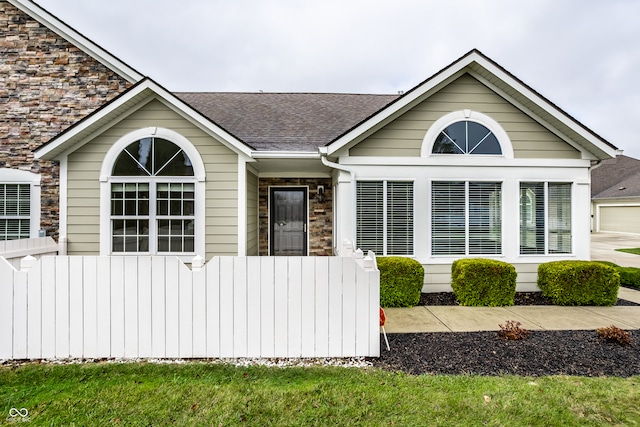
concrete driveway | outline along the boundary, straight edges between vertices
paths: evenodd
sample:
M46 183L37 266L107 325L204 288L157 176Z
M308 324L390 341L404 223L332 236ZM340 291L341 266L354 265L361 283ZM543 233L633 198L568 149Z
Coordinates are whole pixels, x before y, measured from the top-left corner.
M640 255L630 254L616 251L615 249L624 248L640 248L640 235L631 234L609 233L591 233L591 260L600 260L613 262L621 266L630 267L635 267L640 268Z

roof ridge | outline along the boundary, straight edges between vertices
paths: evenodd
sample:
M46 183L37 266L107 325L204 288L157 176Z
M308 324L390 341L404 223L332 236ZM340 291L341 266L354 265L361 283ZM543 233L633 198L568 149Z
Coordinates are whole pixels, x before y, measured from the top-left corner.
M266 92L260 91L256 92L246 91L173 91L174 94L237 94L260 95L327 95L350 96L399 96L402 94L382 93L355 93L333 92L311 92L307 91L301 92L290 91L276 92Z

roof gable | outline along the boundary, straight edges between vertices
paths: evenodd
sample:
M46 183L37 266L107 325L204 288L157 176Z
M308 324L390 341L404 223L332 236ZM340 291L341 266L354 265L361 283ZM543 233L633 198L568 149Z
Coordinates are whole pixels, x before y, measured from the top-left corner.
M45 26L113 71L129 82L134 83L139 81L144 77L140 73L81 34L34 2L29 0L8 0L8 2L40 23Z
M330 143L326 150L329 155L337 155L358 143L436 93L441 89L465 74L470 75L488 87L560 138L582 151L583 158L600 159L612 158L616 155L617 148L596 134L477 50L473 50L468 53L415 87L381 110L356 125Z
M252 149L223 128L201 114L156 83L150 79L146 78L101 108L66 130L53 139L36 150L34 157L44 159L55 159L75 150L92 140L95 136L103 132L115 123L138 109L152 100L157 99L217 140L237 153L250 158Z

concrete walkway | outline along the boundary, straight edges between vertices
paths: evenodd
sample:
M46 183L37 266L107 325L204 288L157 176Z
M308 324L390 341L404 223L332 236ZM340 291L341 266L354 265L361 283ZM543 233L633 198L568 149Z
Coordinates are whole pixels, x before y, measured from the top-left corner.
M591 233L591 259L609 261L625 267L633 267L640 268L640 256L617 251L614 249L629 248L640 248L640 235L613 233Z
M600 307L585 306L581 307L546 306L476 307L445 306L421 306L410 308L385 308L387 320L385 327L386 333L435 332L467 332L500 330L500 326L511 320L520 322L523 328L530 330L591 330L612 325L625 329L640 329L640 306ZM593 233L591 241L591 255L593 260L608 260L622 266L640 267L640 256L615 251L616 248L640 248L640 236L609 233ZM640 292L620 287L619 298L640 304Z

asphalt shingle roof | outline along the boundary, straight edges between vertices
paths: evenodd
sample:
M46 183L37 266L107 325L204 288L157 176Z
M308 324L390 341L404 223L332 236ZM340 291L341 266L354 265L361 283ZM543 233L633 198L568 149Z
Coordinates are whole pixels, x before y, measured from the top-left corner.
M602 165L591 171L591 197L595 199L611 198L640 197L640 160L630 157L622 155L618 155L617 157L603 161Z
M399 95L344 94L320 93L194 93L173 93L180 99L254 149L261 151L305 151L316 152L318 147L326 145L399 97Z

